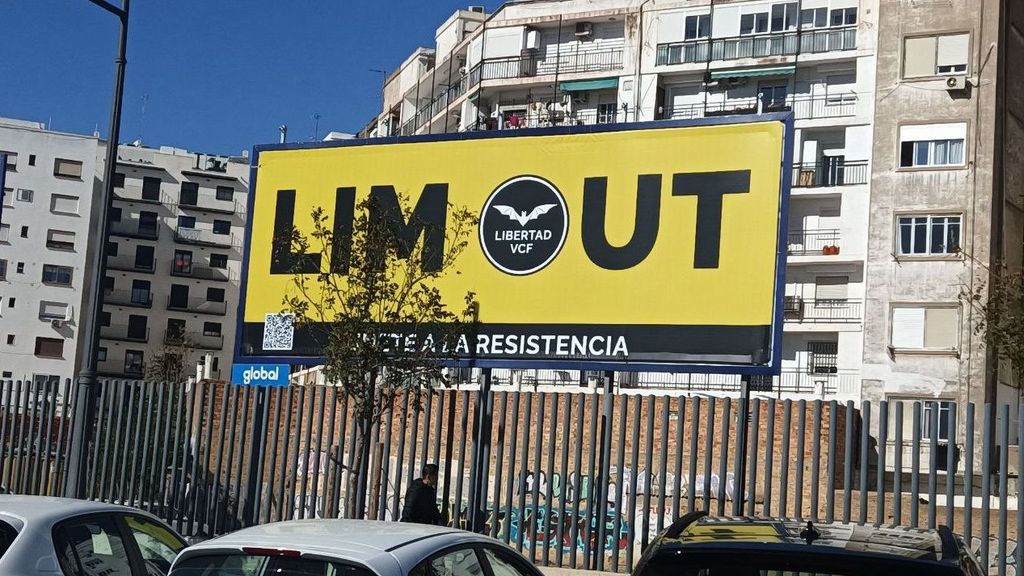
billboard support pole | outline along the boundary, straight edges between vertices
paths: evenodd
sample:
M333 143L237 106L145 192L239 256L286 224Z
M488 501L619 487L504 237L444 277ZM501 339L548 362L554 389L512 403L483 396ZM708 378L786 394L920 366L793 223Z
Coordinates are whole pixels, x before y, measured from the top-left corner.
M743 514L745 495L745 482L747 470L747 443L749 423L750 395L750 375L742 375L741 380L741 395L739 407L737 433L737 444L739 465L734 474L733 515L738 516Z
M604 371L603 376L601 434L599 459L599 475L597 479L599 503L598 501L596 518L589 520L596 524L598 539L593 555L594 563L593 570L603 571L605 567L605 543L608 539L608 524L607 520L608 512L608 495L610 475L612 424L614 415L613 406L614 378L615 371ZM617 535L612 534L612 542L617 542Z
M491 429L491 423L493 419L493 404L491 396L492 372L490 368L482 368L480 376L480 392L477 398L477 403L474 419L474 444L472 454L470 508L472 515L469 519L470 531L480 533L484 530L483 522L486 516L488 477L490 457Z

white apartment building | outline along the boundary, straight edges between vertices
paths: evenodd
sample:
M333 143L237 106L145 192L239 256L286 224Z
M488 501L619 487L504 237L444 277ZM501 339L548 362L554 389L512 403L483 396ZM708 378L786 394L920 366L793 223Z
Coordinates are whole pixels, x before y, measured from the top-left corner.
M705 117L793 110L796 119L795 158L790 215L782 375L773 381L773 392L859 399L863 345L864 290L873 131L878 0L729 1L691 0L542 0L509 2L488 16L477 8L456 12L437 29L435 47L417 49L386 81L383 113L363 132L369 136L405 135ZM622 374L620 384L719 392L739 390L739 377L680 374ZM578 374L545 372L497 376L544 382L573 382Z
M83 320L88 313L91 244L95 229L96 197L101 185L98 175L102 172L103 148L98 138L50 131L41 123L12 120L0 118L0 150L8 156L0 231L0 379L32 380L36 382L69 379L76 374L79 363L78 349L82 338Z
M215 378L229 375L233 354L248 188L248 158L207 155L170 147L152 148L122 145L119 149L109 238L99 370L102 376L136 378L144 376L146 365L159 354L186 351L197 361L211 355L211 373Z

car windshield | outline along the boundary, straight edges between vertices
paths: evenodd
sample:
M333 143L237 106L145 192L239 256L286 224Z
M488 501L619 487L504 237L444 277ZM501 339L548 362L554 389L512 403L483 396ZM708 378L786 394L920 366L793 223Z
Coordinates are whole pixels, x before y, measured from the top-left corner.
M771 555L746 552L739 556L734 549L727 554L717 553L669 553L655 556L638 576L877 576L881 574L897 574L912 573L916 576L951 576L962 573L952 565L939 564L935 562L879 558L852 557L844 554Z
M6 522L0 520L0 559L5 554L12 544L18 533L16 529Z
M238 554L196 556L186 559L173 568L170 576L326 576L377 576L366 568L343 563L311 558Z

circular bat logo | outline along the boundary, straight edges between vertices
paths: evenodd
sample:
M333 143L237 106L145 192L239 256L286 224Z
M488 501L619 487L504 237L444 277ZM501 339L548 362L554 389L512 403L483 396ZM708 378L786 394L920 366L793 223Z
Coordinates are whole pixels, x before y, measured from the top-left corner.
M498 186L485 203L481 213L479 231L481 246L487 258L497 269L512 275L528 275L543 269L557 256L565 242L568 230L568 214L563 196L553 184L537 176L521 176L509 180Z

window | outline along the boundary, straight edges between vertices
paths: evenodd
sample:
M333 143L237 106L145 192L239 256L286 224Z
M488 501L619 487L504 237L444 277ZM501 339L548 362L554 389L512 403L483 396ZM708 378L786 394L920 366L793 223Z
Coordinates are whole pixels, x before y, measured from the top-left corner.
M903 78L927 77L951 74L966 74L969 54L969 33L908 38L904 39L903 72Z
M152 301L151 288L151 283L146 280L133 280L131 295L131 303L146 306L150 305Z
M686 16L684 30L684 40L693 40L703 38L708 38L710 35L710 14L703 14L699 15Z
M788 2L790 3L778 4L773 5L771 9L771 32L779 32L793 30L796 28L799 10L797 2Z
M531 576L535 573L520 560L507 551L485 547L484 553L488 563L494 576Z
M165 527L145 518L126 514L125 521L147 567L157 567L158 573L167 574L178 552L184 547L184 543L175 535Z
M128 375L140 375L144 374L145 363L144 362L144 352L135 350L126 350L125 357L124 371Z
M230 186L216 186L216 200L229 201L233 200L234 194L234 188Z
M115 172L113 179L113 186L116 188L124 188L125 184L125 173Z
M899 128L900 150L900 167L906 168L923 167L964 166L965 156L966 123L951 123L947 124L905 125Z
M0 224L0 242L10 242L9 234L10 236L10 225L6 224Z
M221 254L210 254L210 268L227 269L228 259L227 255Z
M41 301L40 304L39 318L43 320L63 320L67 319L69 306L67 303L57 302Z
M10 308L14 308L16 303L16 298L14 297L9 297L8 300L8 307Z
M34 196L34 191L30 189L17 188L16 197L17 201L32 203Z
M950 430L949 423L950 415L955 411L955 404L951 401L929 401L924 403L923 412L921 421L922 433L922 439L931 440L935 431L933 428L933 419L937 417L937 435L936 440L941 441L949 441L950 437Z
M132 570L128 554L117 524L117 517L111 513L63 523L54 530L54 543L62 570L66 574L74 574L84 576L98 576L112 574L131 574Z
M37 337L35 343L35 356L49 358L63 358L64 339L58 339Z
M83 162L57 158L54 163L54 176L61 177L82 179Z
M174 265L173 272L180 274L191 274L192 259L193 255L191 251L177 250L175 252L173 267Z
M107 242L107 257L117 257L119 250L119 244L116 242Z
M766 11L762 13L750 14L742 15L740 23L740 35L747 35L760 33L764 33L768 31L769 15Z
M24 274L25 263L23 262L18 262L16 266L16 272L19 274Z
M617 103L602 103L598 105L597 112L597 122L600 124L613 123L616 121L617 113Z
M945 256L959 253L961 232L961 216L933 215L924 215L920 216L898 216L898 239L897 254L903 256Z
M857 22L857 8L854 7L835 9L831 10L830 27L838 27L855 25Z
M12 378L13 376L13 372L9 371L5 371L1 373L0 372L0 377L7 379Z
M48 284L70 286L72 282L73 269L69 267L45 264L44 263L42 273L42 282Z
M100 362L105 362L107 359L107 348L103 347L99 347L97 353L97 360Z
M410 572L410 576L482 576L483 572L476 553L471 547L458 549L425 561L416 567Z
M36 156L35 154L31 154L29 155L28 164L30 166L35 166L36 164Z
M105 327L109 327L111 324L111 313L105 311L101 313L101 326Z
M189 216L178 216L178 227L181 228L194 229L196 221L195 217Z
M181 342L185 335L186 331L186 320L169 318L167 321L166 334L166 338L172 342Z
M788 86L784 84L782 85L763 85L759 87L759 94L763 108L768 109L785 105L788 93Z
M7 273L7 259L0 259L0 280L5 280Z
M926 307L896 306L892 309L891 346L898 350L952 351L958 348L959 308L953 305L944 306Z
M842 301L846 301L848 296L849 276L819 276L815 278L815 299L817 302Z
M136 249L134 265L136 269L145 270L153 270L154 266L154 254L155 250L153 246L142 245L138 245Z
M14 345L15 343L15 336L14 334L11 334L7 335L6 341L8 345Z
M115 278L109 276L105 276L103 280L103 287L104 291L113 291L115 288Z
M207 301L212 302L225 302L225 290L222 288L211 288L213 287L207 289Z
M2 203L3 207L8 208L13 208L14 206L15 197L13 188L2 188Z
M108 217L110 222L119 222L122 217L122 211L120 207L111 207L108 213Z
M143 178L142 199L153 201L160 201L160 192L161 180L156 177L147 177L149 176Z
M229 221L221 220L214 220L213 225L213 234L225 235L230 234L231 227L231 223Z
M203 334L206 336L220 336L222 332L222 327L221 323L215 322L204 322Z
M29 227L27 226L22 226L20 232L20 236L23 238L28 238L29 234Z
M808 362L808 374L827 374L837 372L838 343L834 341L810 341L807 348Z
M60 250L75 250L75 232L58 230L47 230L47 240L46 245L48 248Z
M14 152L0 150L0 154L6 155L6 171L16 172L18 154Z
M184 181L181 185L179 196L179 204L186 206L198 206L198 193L199 187L197 183Z

